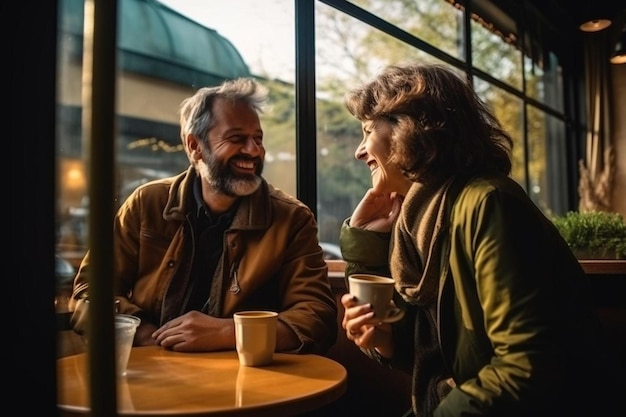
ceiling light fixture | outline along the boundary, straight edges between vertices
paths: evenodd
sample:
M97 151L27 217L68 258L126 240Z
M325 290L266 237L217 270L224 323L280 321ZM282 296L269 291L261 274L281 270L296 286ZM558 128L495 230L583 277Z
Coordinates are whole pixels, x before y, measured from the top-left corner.
M581 31L588 32L597 32L607 28L611 25L611 20L603 18L588 20L582 23L579 27Z
M622 30L620 37L616 43L614 51L610 58L610 62L614 64L622 64L626 63L626 25Z

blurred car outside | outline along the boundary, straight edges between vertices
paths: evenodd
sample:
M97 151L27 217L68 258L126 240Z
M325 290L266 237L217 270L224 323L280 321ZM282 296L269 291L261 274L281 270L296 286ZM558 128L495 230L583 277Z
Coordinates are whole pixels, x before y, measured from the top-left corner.
M320 246L324 254L324 260L343 260L340 247L336 244L327 242L320 242Z

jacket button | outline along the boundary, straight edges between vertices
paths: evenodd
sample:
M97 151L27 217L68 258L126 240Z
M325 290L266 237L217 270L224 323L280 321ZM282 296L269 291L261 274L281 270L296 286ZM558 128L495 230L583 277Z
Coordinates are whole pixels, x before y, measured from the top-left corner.
M175 261L173 260L169 260L167 264L167 265L169 268L173 268L175 264Z

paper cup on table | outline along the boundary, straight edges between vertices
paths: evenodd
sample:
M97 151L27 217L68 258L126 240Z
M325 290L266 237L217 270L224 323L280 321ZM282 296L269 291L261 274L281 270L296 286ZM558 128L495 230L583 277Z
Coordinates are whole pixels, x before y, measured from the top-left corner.
M394 305L392 301L394 288L394 282L392 278L370 274L353 274L348 277L349 289L350 294L356 297L356 300L359 305L366 304L371 304L374 312L374 322L393 322L398 320L403 317L403 312Z
M242 311L234 314L236 346L240 364L244 366L262 366L270 364L273 360L273 356L276 345L276 341L277 313L270 311Z
M116 368L118 376L125 376L127 372L127 367L133 343L136 330L140 323L140 319L135 316L124 314L116 314L114 320L116 348Z

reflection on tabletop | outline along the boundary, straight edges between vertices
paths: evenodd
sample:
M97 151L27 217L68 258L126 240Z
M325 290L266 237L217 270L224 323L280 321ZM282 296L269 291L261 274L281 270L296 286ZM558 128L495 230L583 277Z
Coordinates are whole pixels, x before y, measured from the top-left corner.
M292 415L313 410L337 399L345 393L347 376L345 368L331 359L315 355L275 354L273 364L261 367L240 367L236 351L204 353L179 353L152 346L133 348L125 376L118 377L118 407L120 415L147 415L191 413L218 414L236 409L240 415L254 415L253 410L270 408L284 415ZM88 380L85 376L88 364L86 353L60 358L57 362L59 385L58 405L68 415L86 414L89 410Z

